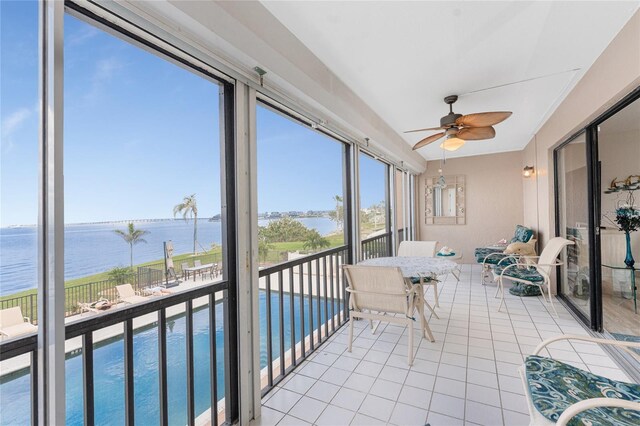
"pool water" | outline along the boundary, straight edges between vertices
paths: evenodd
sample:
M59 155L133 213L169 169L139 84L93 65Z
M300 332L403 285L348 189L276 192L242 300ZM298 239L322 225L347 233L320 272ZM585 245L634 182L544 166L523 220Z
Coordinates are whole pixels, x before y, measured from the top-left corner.
M122 337L95 344L94 355L95 423L102 425L124 425L124 346ZM159 423L158 392L157 327L151 326L134 331L134 357L135 421L141 425L154 425ZM187 424L186 377L186 324L184 314L167 319L167 368L169 424L182 425ZM193 318L194 332L194 393L196 415L200 415L210 407L209 307L194 310ZM0 378L0 425L25 425L30 423L30 377L28 369ZM81 353L67 356L65 364L66 390L66 425L83 425L82 357ZM219 302L216 306L217 387L219 400L224 397L224 318L223 305ZM273 359L280 357L279 314L279 293L271 292ZM266 294L262 290L259 295L260 323L260 364L263 369L267 364L266 345ZM291 347L290 300L288 294L284 294L283 300L285 352ZM298 296L294 299L295 341L300 341L300 300ZM305 336L309 334L308 298L304 299ZM316 297L313 301L314 324L316 327L318 301ZM320 299L321 323L325 322L324 299ZM336 299L335 312L342 308Z

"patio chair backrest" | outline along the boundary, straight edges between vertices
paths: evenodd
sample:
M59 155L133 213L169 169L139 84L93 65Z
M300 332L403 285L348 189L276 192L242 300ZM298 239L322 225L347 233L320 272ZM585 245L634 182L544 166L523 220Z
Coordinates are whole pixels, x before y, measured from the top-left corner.
M397 255L403 257L412 256L431 257L435 256L437 241L402 241L399 246Z
M548 265L554 263L558 257L563 248L574 243L571 241L561 237L555 237L548 241L541 254L538 261L539 265ZM548 277L551 272L551 266L541 266L539 267Z
M120 298L122 299L134 296L136 295L132 285L127 283L128 284L124 284L116 286L116 289L118 293Z
M20 324L24 322L24 318L22 314L21 308L19 306L15 306L7 309L0 310L0 328L12 326Z
M195 260L194 262L194 266L198 267L203 265L202 264L200 260Z
M183 270L183 271L188 268L189 268L189 267L188 263L184 262L182 262L181 265L181 270Z
M358 311L367 310L382 312L397 313L406 314L408 309L407 297L407 293L404 279L399 268L392 267L343 265L345 271L348 283L348 288L351 290L350 295L352 307Z

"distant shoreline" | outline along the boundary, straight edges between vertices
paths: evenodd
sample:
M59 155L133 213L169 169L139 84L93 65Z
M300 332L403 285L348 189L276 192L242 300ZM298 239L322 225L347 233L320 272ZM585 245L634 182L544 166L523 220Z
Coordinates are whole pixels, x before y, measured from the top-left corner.
M150 219L129 219L105 221L86 222L74 223L66 223L65 226L101 225L108 225L127 224L131 222L136 223L153 223L162 222L183 221L183 218L154 218ZM294 219L326 217L326 211L325 214L317 215L304 215L290 216L282 215L278 217L267 217L263 214L258 215L258 220L276 220L285 217L290 217ZM13 225L2 226L0 229L7 229L30 228L37 227L37 224L11 224ZM201 217L199 220L211 222L217 222L222 219L215 217Z

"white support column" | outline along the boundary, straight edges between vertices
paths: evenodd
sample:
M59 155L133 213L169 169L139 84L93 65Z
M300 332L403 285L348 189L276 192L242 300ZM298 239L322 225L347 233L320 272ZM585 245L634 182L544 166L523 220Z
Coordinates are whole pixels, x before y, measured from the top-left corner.
M352 179L352 200L351 211L352 215L351 220L353 228L351 235L352 235L352 239L351 243L353 248L354 264L361 260L361 252L360 217L360 174L359 169L360 149L355 143L352 147Z
M388 192L387 196L389 201L389 208L386 209L389 216L387 221L391 235L391 253L388 255L395 256L397 250L398 238L398 234L396 217L397 213L397 198L396 194L397 190L396 175L396 167L392 164L388 166Z
M240 425L247 425L249 421L260 416L261 401L259 319L258 304L258 285L257 188L256 127L256 90L238 81L235 86L235 100L237 155L236 175L238 240L237 245L238 259L239 351L240 396L239 421Z
M408 171L403 171L402 179L403 191L403 235L405 240L411 240L410 229L410 221L411 199L410 194L409 183L410 175Z
M40 53L40 91L39 191L38 242L38 276L38 421L38 425L61 425L65 423L65 333L64 312L65 308L64 285L64 226L63 137L63 40L64 2L53 0L41 0L39 5Z
M418 235L416 225L416 209L418 204L416 204L416 175L410 174L408 178L409 180L409 224L411 231L411 240L416 240Z

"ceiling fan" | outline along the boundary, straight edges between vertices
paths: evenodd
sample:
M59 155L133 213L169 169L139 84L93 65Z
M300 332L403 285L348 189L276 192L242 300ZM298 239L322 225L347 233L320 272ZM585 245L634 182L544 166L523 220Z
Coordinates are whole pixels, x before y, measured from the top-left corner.
M445 136L444 142L439 146L446 150L455 151L464 145L466 140L481 140L490 139L495 136L495 130L492 126L506 120L513 113L505 111L476 113L465 115L453 113L452 105L457 101L458 95L451 95L444 98L444 102L449 105L450 112L440 119L440 126L436 127L412 130L404 132L405 133L440 130L444 130L425 138L414 145L413 150L421 148Z

